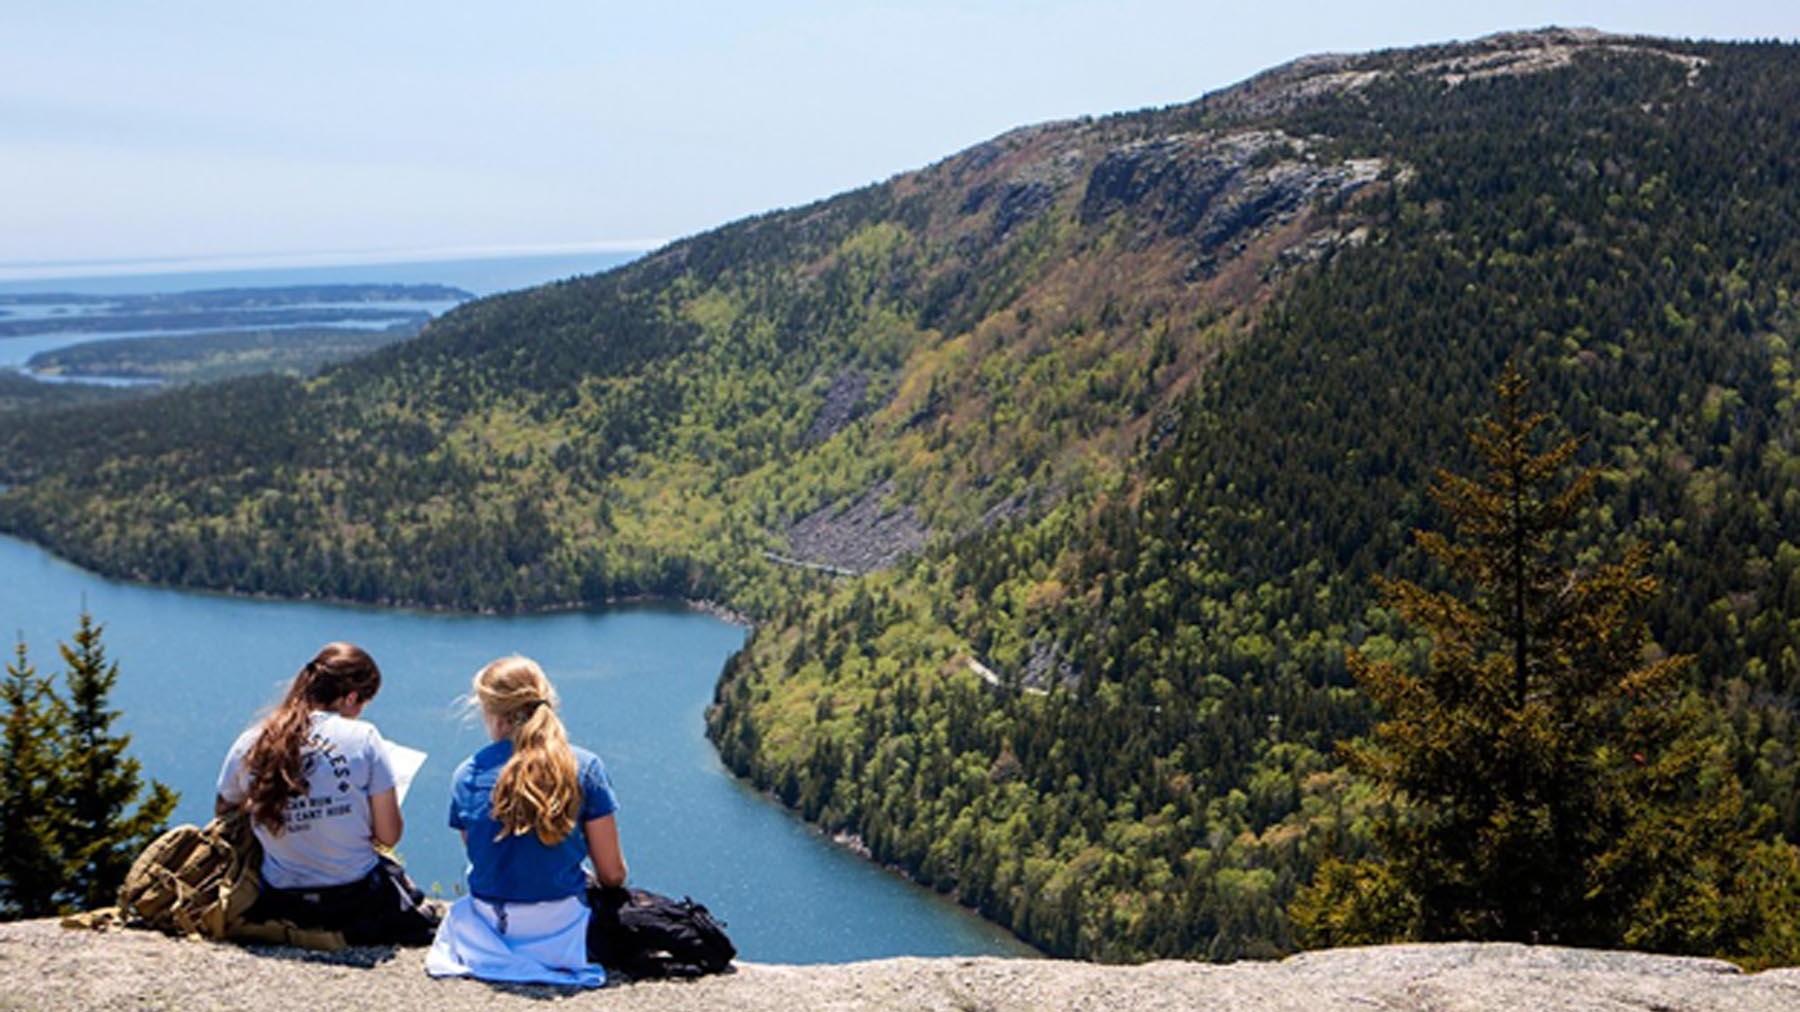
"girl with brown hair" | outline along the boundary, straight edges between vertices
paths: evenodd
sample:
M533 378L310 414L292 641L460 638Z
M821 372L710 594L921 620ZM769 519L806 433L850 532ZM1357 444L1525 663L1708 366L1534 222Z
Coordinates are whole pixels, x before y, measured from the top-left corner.
M342 931L350 944L426 943L437 919L399 864L377 850L397 845L403 831L393 766L386 744L373 724L358 718L380 690L382 673L367 652L347 642L326 645L295 677L275 711L240 735L229 751L219 775L216 808L221 815L240 810L248 815L262 849L261 890L247 917L252 920L289 920L300 926Z
M557 711L558 695L538 664L526 657L512 656L492 661L474 676L472 692L492 741L461 764L453 777L449 824L463 835L469 859L469 895L450 906L426 962L432 976L473 976L488 980L599 986L606 977L588 943L587 858L601 886L621 886L627 875L614 815L618 804L602 762L591 752L571 745Z

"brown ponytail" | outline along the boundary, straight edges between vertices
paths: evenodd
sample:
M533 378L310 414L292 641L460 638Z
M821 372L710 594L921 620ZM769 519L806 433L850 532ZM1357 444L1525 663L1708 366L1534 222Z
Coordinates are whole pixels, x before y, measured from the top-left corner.
M380 688L381 674L373 659L362 649L349 643L335 642L326 645L295 677L280 705L262 722L261 730L244 763L251 777L246 806L253 819L275 833L282 833L287 802L305 792L307 782L300 755L309 733L309 713L327 707L354 691L364 703L374 697Z
M582 799L576 762L563 725L555 711L558 701L555 690L539 666L531 659L515 655L491 662L474 676L474 693L485 712L508 730L515 751L501 771L490 798L491 816L503 828L497 839L533 833L548 847L563 841L576 826Z

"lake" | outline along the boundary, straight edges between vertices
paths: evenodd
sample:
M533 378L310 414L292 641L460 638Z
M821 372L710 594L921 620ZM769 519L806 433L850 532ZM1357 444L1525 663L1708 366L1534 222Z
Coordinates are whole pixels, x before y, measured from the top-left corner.
M219 764L234 737L277 698L295 672L327 640L346 639L367 648L384 670L383 688L364 714L390 739L430 753L404 806L407 828L400 850L419 884L448 893L462 880L462 844L446 825L448 781L456 764L487 740L479 722L459 705L475 669L496 656L518 651L537 658L558 686L571 738L603 757L621 799L620 829L634 883L669 894L691 894L724 919L746 960L801 963L836 962L901 955L1034 954L1007 932L947 900L852 854L727 773L704 734L703 714L724 659L744 641L744 630L713 617L674 606L639 606L528 616L495 617L250 599L129 584L97 577L21 540L0 536L0 627L24 638L40 671L60 669L56 643L68 640L84 605L105 625L105 646L122 671L112 698L145 773L182 792L178 822L208 818Z

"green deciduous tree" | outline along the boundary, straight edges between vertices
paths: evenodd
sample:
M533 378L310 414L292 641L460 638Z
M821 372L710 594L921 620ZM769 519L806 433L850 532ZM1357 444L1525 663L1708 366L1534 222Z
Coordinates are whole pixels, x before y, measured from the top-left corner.
M1595 479L1586 470L1565 478L1580 443L1571 438L1541 452L1533 447L1547 416L1525 412L1526 382L1510 368L1498 384L1499 410L1470 436L1483 468L1479 478L1439 472L1432 496L1455 524L1455 537L1420 531L1417 542L1451 579L1449 590L1387 580L1381 590L1405 621L1429 634L1432 649L1424 671L1352 651L1350 670L1384 715L1368 737L1345 748L1353 768L1378 783L1390 801L1376 833L1381 853L1356 863L1327 862L1291 909L1302 936L1315 943L1459 938L1634 947L1778 958L1787 942L1770 919L1793 907L1793 848L1759 841L1759 820L1746 806L1716 722L1688 687L1688 658L1660 656L1641 615L1657 588L1635 547L1616 562L1577 564L1563 551Z

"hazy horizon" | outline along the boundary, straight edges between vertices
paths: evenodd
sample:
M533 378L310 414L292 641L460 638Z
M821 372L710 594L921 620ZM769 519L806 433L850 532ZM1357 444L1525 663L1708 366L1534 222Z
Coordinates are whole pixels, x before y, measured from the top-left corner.
M223 273L274 270L443 263L564 256L644 253L666 244L667 240L646 239L585 243L375 250L339 250L174 257L149 256L124 259L0 262L0 286L7 283L208 272Z
M763 211L801 204L909 171L1020 125L1184 102L1304 54L1406 46L1550 24L1679 37L1792 39L1800 35L1800 6L1767 2L1705 5L1607 0L1514 3L1502 14L1403 0L1360 5L1211 6L1162 0L867 4L779 0L751 9L712 3L667 10L616 9L562 0L505 13L408 1L376 7L257 8L200 2L152 9L119 3L0 11L12 54L0 77L0 183L14 198L0 214L0 271L130 270L146 261L267 264L289 258L374 258L371 262L543 251L645 249Z

